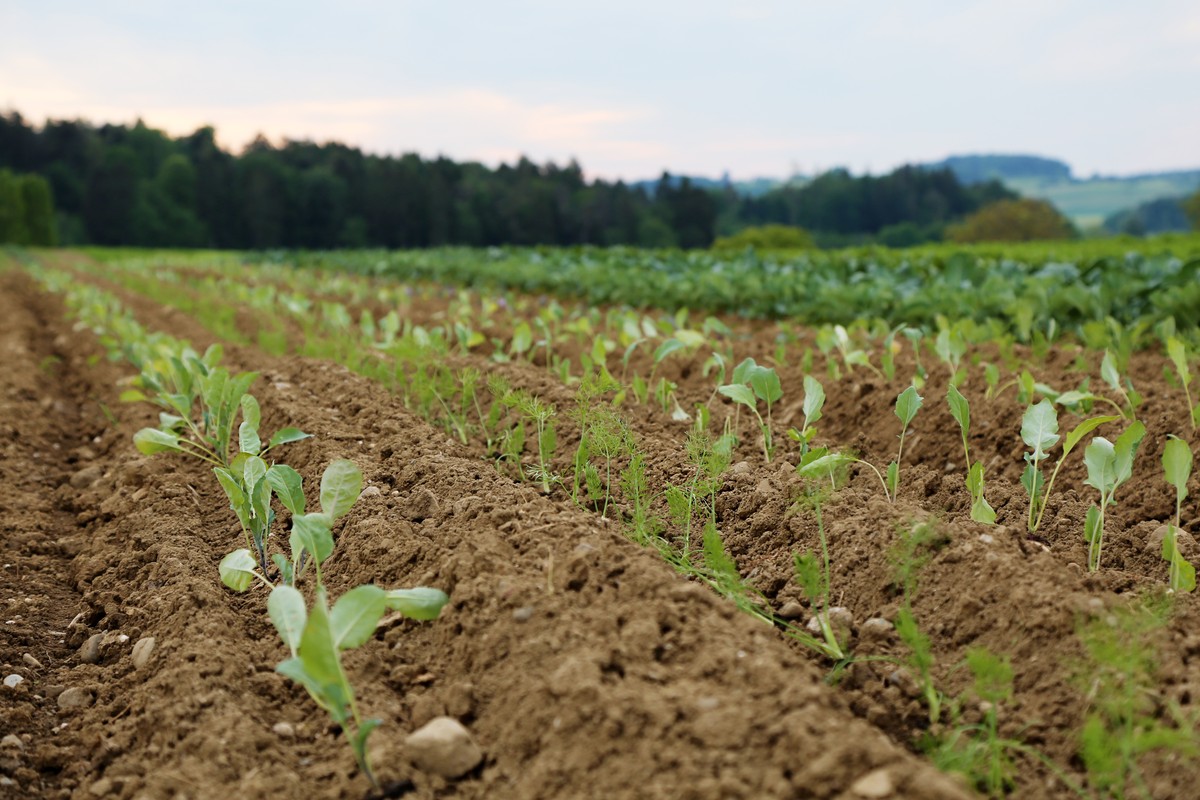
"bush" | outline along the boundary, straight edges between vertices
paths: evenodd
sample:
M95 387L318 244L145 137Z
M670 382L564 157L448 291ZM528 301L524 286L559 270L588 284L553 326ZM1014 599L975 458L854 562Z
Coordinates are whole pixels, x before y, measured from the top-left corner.
M992 241L1025 241L1075 238L1077 234L1070 221L1047 201L1033 199L999 201L986 206L968 217L961 224L949 226L946 231L946 240L955 242L966 243Z
M740 251L749 247L758 250L784 250L809 249L814 247L813 239L807 231L799 227L775 224L746 228L731 236L718 238L712 245L714 251Z

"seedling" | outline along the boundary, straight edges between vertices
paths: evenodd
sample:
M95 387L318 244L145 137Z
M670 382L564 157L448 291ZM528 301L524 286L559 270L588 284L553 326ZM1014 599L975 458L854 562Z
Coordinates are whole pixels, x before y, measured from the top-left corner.
M360 769L374 787L379 786L371 767L366 747L369 734L382 723L377 719L363 719L356 702L354 690L341 664L341 652L360 646L371 639L382 616L389 609L415 620L431 620L436 618L449 599L442 591L425 588L388 591L373 585L361 585L345 593L330 609L325 588L318 585L311 610L306 608L303 596L294 586L280 585L273 589L268 599L268 615L292 656L275 667L278 672L303 686L316 703L327 712L345 735Z
M733 383L718 387L721 394L750 409L759 423L764 453L767 462L771 461L774 448L772 440L771 425L771 413L772 405L782 398L782 388L777 374L774 369L760 366L751 358L747 358L735 368L732 378ZM759 399L767 404L767 416L765 420L759 413L757 406Z
M538 464L529 468L528 473L535 479L541 481L543 494L549 494L551 484L559 481L558 477L552 474L549 467L557 442L553 420L556 408L524 390L510 392L503 400L505 404L516 409L524 421L533 425L536 435Z
M1186 442L1172 435L1165 445L1162 461L1166 481L1176 489L1176 511L1173 525L1168 525L1162 548L1162 556L1169 564L1169 584L1173 591L1192 592L1196 587L1196 571L1193 565L1183 556L1178 547L1177 534L1180 528L1182 502L1187 496L1187 482L1192 470L1193 455Z
M960 327L945 324L939 331L935 339L934 346L935 351L939 357L946 365L950 373L949 382L950 386L957 387L965 377L965 371L960 369L961 360L966 351L966 343Z
M1022 418L1021 437L1032 452L1025 454L1027 466L1021 477L1021 482L1030 498L1028 518L1028 530L1035 533L1039 526L1056 477L1067 457L1077 444L1090 432L1103 424L1116 420L1117 416L1092 417L1081 422L1067 435L1059 458L1051 475L1050 482L1045 484L1040 463L1049 457L1049 450L1060 440L1057 412L1050 400L1044 399L1027 409Z
M823 525L820 500L814 504L820 545L820 560L811 551L802 555L798 553L793 554L794 575L815 613L815 618L818 622L824 642L824 647L820 650L831 659L840 662L846 655L829 618L831 580L830 575L830 562L826 536Z
M1145 426L1140 422L1134 421L1117 439L1115 444L1100 436L1094 437L1084 452L1084 460L1088 475L1086 483L1099 491L1100 495L1099 505L1089 507L1086 518L1084 536L1089 545L1088 567L1091 572L1099 569L1102 556L1106 507L1115 504L1114 496L1116 489L1131 477L1134 458L1146 431Z
M966 480L966 484L972 500L970 515L972 520L984 524L994 524L996 517L995 512L984 496L984 468L982 462L978 461L972 463L970 459L968 436L970 424L970 410L968 401L952 383L948 388L947 399L952 415L959 425L964 449L965 463L969 465Z
M1176 371L1180 383L1184 391L1189 421L1194 432L1200 419L1200 404L1193 405L1189 387L1193 377L1189 368L1186 347L1180 338L1172 336L1167 339L1167 349L1168 355Z
M1136 412L1142 401L1142 397L1134 388L1131 380L1126 376L1123 380L1118 367L1117 361L1110 350L1106 350L1101 363L1100 373L1103 380L1115 391L1119 393L1123 401L1122 414L1128 419L1136 419Z
M802 459L812 451L811 443L817 432L814 424L822 418L822 411L826 396L822 385L817 379L810 375L806 375L803 382L805 392L803 402L804 421L802 429L791 428L788 432L788 436L800 444Z

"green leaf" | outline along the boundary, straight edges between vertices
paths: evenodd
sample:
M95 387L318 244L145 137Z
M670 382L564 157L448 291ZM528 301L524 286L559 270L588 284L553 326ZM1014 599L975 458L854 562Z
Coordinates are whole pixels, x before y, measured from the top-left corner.
M826 396L822 385L817 379L810 375L806 375L803 382L804 390L803 412L805 417L805 423L806 427L820 420L822 416L822 411Z
M331 532L332 520L328 514L322 513L293 515L290 542L294 562L299 564L301 552L308 552L318 564L324 562L333 551L334 544Z
M1162 460L1162 464L1166 481L1176 488L1178 498L1182 501L1188 494L1186 485L1192 471L1193 455L1187 443L1179 438L1171 436L1165 444Z
M529 350L533 342L533 333L530 326L527 322L523 321L518 324L514 330L513 336L510 347L510 352L515 355L520 355Z
M1040 461L1046 458L1048 450L1059 441L1057 413L1049 400L1044 399L1038 403L1029 407L1023 415L1021 433L1022 439L1033 451L1032 456L1025 457L1032 462Z
M339 459L332 462L326 469L322 477L320 488L320 505L323 512L335 520L343 516L348 512L359 497L362 489L362 473L353 462L346 459Z
M748 385L740 384L730 384L718 387L718 392L738 403L746 406L753 410L756 410L756 399L753 391Z
M339 650L345 650L357 647L370 639L379 621L386 609L385 591L377 586L368 584L355 587L341 596L335 604L330 615L330 632L335 647Z
M952 415L958 424L963 435L966 436L970 427L970 416L969 403L954 385L948 386L947 397L948 404Z
M279 571L281 583L288 585L294 585L294 569L293 565L287 557L280 553L273 553L271 559Z
M1117 391L1121 391L1120 375L1111 351L1106 350L1100 368L1100 373L1103 380L1112 388Z
M895 413L905 428L909 425L923 404L923 399L918 393L914 386L910 386L897 396L895 407Z
M248 489L253 490L265 476L268 470L268 466L264 460L257 456L251 455L245 461L243 467L243 485Z
M1092 417L1081 422L1067 435L1060 458L1065 458L1086 435L1101 425L1120 419L1119 415Z
M970 516L973 521L983 524L990 525L995 523L996 517L996 512L990 505L982 493L974 498L970 512Z
M302 660L298 657L293 657L282 662L276 666L276 672L301 685L321 703L327 703L324 693L324 687L312 676L305 670Z
M1116 458L1114 445L1103 437L1096 436L1084 450L1084 461L1088 476L1084 483L1097 489L1103 497L1110 493L1116 486Z
M248 500L244 491L230 471L224 468L216 467L213 471L229 500L232 509L238 517L243 528L248 528L250 524L250 509Z
M150 455L166 452L184 452L179 436L173 433L151 428L143 428L136 433L133 438L137 450L143 454Z
M239 427L238 435L239 441L239 450L246 453L256 456L261 452L261 441L257 429L248 422L242 422Z
M219 565L219 572L222 583L231 589L240 592L245 591L253 582L257 565L249 550L242 548L232 552L223 558Z
M1103 531L1100 525L1101 521L1101 514L1099 506L1089 506L1085 519L1084 540L1090 544L1095 544L1102 535Z
M121 392L118 398L119 402L125 403L144 402L150 399L141 391L134 389L130 389Z
M312 436L294 427L287 427L276 432L269 440L269 447L273 448L285 444L306 439Z
M304 513L305 501L302 485L302 478L296 470L289 466L281 464L275 464L268 469L265 476L269 485L281 502L293 515Z
M1041 471L1032 462L1027 465L1020 478L1021 483L1031 498L1038 497L1044 487L1044 477Z
M855 462L858 459L839 453L829 453L806 463L802 463L796 470L802 477L827 479L829 475L840 468Z
M1189 385L1192 377L1190 373L1185 345L1181 340L1175 337L1170 337L1167 342L1167 346L1168 356L1174 365L1182 383L1185 387Z
M1115 468L1117 485L1124 483L1131 477L1133 462L1138 448L1146 433L1145 425L1139 421L1134 421L1117 439L1115 443Z
M899 480L899 463L894 461L888 464L886 472L886 481L888 492L893 498L896 496Z
M752 371L758 367L756 362L753 358L747 357L734 368L731 378L731 382L735 384L748 384Z
M1089 392L1084 392L1076 390L1071 390L1060 394L1053 400L1063 407L1072 408L1086 401L1094 401L1098 399L1096 395Z
M686 348L685 344L677 338L670 338L663 341L656 349L653 356L653 363L656 366L673 353Z
M244 422L249 423L251 427L257 429L261 423L261 413L260 406L256 398L250 394L244 394L240 400Z
M322 688L322 694L329 695L344 682L340 667L338 652L333 641L326 593L324 588L319 586L302 635L299 648L299 656L307 674L317 681ZM345 714L344 708L337 711L341 714ZM344 702L348 698L336 698Z
M756 396L771 405L778 401L782 396L782 389L779 377L773 368L759 367L751 372L750 379L750 384Z
M442 609L449 601L448 595L441 590L424 587L417 587L409 589L394 589L386 592L385 603L388 609L399 612L410 619L425 621L435 619L439 616Z
M281 585L274 588L268 598L268 615L276 629L293 656L297 654L307 619L307 611L303 597L299 591L292 586Z

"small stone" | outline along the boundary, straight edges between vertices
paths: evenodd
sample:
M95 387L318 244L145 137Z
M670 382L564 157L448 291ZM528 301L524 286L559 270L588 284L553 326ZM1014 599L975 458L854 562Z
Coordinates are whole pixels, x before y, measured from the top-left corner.
M6 676L3 681L3 685L9 688L15 688L25 680L21 675L13 673Z
M1187 531L1182 529L1176 529L1175 538L1177 548L1184 557L1193 561L1198 551L1196 539ZM1145 547L1146 553L1161 554L1163 543L1169 528L1175 526L1161 525L1148 537Z
M987 533L983 533L978 537L981 542L987 545L993 544L995 541L994 537Z
M103 639L103 634L98 633L89 637L80 648L79 653L81 662L89 664L94 664L100 662L100 652Z
M282 721L275 724L272 728L273 733L280 738L291 738L295 736L295 729L293 725L285 721Z
M515 609L512 613L513 621L522 622L527 622L534 616L535 610L532 606L526 606Z
M844 607L832 607L822 614L814 616L807 624L808 630L816 635L821 635L822 631L821 626L822 617L827 618L839 640L848 639L853 627L853 616L849 609Z
M30 654L26 653L22 657L22 661L29 666L36 669L43 669L43 664Z
M115 788L112 780L106 777L103 777L91 784L88 790L90 794L96 797L104 797L110 795Z
M798 619L804 616L805 610L804 606L797 602L793 601L789 601L782 606L777 613L777 616L785 620L793 620Z
M66 689L58 696L57 703L60 709L69 709L84 708L90 706L94 702L94 698L91 692L85 689L78 687L71 687Z
M366 498L379 496L381 495L381 491L378 486L373 486L373 485L365 488L361 493L360 497Z
M732 466L730 469L731 473L736 475L747 474L752 470L751 465L745 461L740 461Z
M21 750L25 749L25 744L19 737L14 734L7 734L0 741L0 747L7 748L11 748Z
M405 741L408 757L419 770L449 779L458 778L476 767L483 759L483 754L472 738L469 731L455 719L448 717L437 717L407 737Z
M132 649L131 659L135 669L142 669L149 661L155 646L155 637L145 637L138 640L134 645Z
M851 792L856 796L870 800L879 800L894 794L894 785L887 768L879 768L861 777L851 785Z
M439 509L439 503L437 497L428 488L423 488L412 493L404 509L404 513L407 519L414 522L434 517Z
M97 466L90 466L76 472L70 477L69 482L72 487L78 490L85 490L91 486L102 477L103 473L102 469Z
M876 640L888 638L894 629L894 625L889 621L880 617L875 617L865 620L860 627L859 632L860 638L864 640Z

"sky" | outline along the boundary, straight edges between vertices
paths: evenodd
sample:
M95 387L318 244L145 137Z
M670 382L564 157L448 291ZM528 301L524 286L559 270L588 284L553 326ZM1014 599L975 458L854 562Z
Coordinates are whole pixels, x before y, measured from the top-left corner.
M836 166L873 173L962 153L1028 153L1064 159L1079 176L1200 168L1200 3L1195 0L987 0L980 2L828 0L639 0L505 0L374 0L180 3L124 0L47 2L0 0L0 110L15 110L39 125L48 117L131 124L136 119L178 135L212 124L221 143L236 151L260 132L276 143L285 139L338 140L376 154L420 153L495 164L526 155L536 162L578 160L590 177L638 179L671 173L742 179L816 173Z

